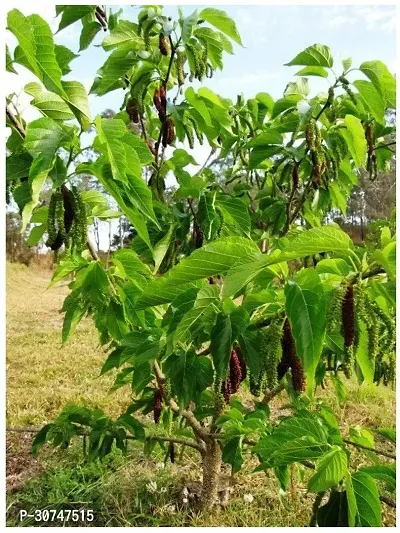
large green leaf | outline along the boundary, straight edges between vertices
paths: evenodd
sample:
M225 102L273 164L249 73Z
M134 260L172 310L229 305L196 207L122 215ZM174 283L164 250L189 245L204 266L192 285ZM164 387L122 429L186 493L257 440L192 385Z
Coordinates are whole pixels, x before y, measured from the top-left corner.
M71 72L71 69L69 64L71 61L79 56L73 52L68 48L62 45L55 44L55 53L58 64L61 70L63 75L65 75Z
M113 90L123 87L122 77L136 64L138 60L137 54L131 49L130 45L126 45L113 51L106 61L101 69L101 76L97 84L93 84L90 92L101 96Z
M381 506L379 498L379 493L374 478L364 472L360 471L352 475L351 480L351 484L347 489L348 494L350 486L352 487L353 497L353 506L356 505L355 514L356 526L361 527L381 527ZM348 496L349 507L350 505L350 501Z
M364 167L367 151L367 146L364 129L359 118L349 114L345 117L344 121L346 128L340 129L340 133L345 139L354 162L357 167Z
M326 319L326 301L323 286L317 273L313 270L306 270L298 273L292 282L290 279L285 289L286 301L285 305L287 314L292 328L292 333L295 340L297 352L302 361L304 372L307 378L307 390L309 394L313 393L315 373L321 354L325 335Z
M132 50L139 49L142 41L138 34L138 25L129 21L125 20L120 20L118 23L105 38L102 43L102 46L104 50L108 51L123 45L128 45Z
M327 46L319 44L315 44L305 49L305 50L300 53L292 60L285 65L291 66L292 65L324 67L333 67L333 60L332 55L330 50Z
M120 186L128 195L129 199L135 207L158 226L158 222L153 211L152 198L151 190L147 186L141 174L141 162L133 144L130 142L134 135L126 131L126 126L122 120L116 119L102 119L99 115L96 119L96 126L103 153L107 155L110 163L114 179L123 183L125 187Z
M239 234L250 236L251 223L249 211L247 206L241 199L225 194L217 194L215 205L220 208L221 212L222 212L224 224L235 229L235 231Z
M223 462L232 466L232 475L240 470L244 460L242 452L242 443L243 437L239 436L229 440L224 446L222 453L222 458Z
M190 400L197 400L202 392L213 383L213 371L211 361L206 357L200 357L192 350L187 352L181 352L170 355L163 366L163 370L171 381L172 389L173 393L177 396L179 405L184 408Z
M225 379L230 358L233 338L232 337L232 326L230 317L220 313L217 318L216 323L211 332L211 337L210 352L212 356L216 373L221 379Z
M167 302L172 300L176 295L174 289L179 285L183 285L219 274L225 274L233 264L234 264L241 258L249 255L258 250L257 244L248 239L239 237L228 237L223 239L219 239L212 242L195 251L188 257L182 259L180 263L174 267L161 279L153 281L144 292L138 303L145 307Z
M240 36L237 29L234 21L223 11L218 9L212 8L206 8L201 11L199 15L199 19L203 19L218 29L233 40L239 44L242 44Z
M43 83L47 89L64 97L65 94L61 84L61 80L62 72L57 62L52 33L50 28L47 22L37 15L32 15L25 17L18 9L14 9L8 13L7 20L7 27L16 37L25 58L24 66L27 66Z
M217 309L215 305L218 301L218 288L214 285L212 285L199 290L193 306L182 318L177 327L173 337L174 343L187 341L189 333L194 327L198 327L200 322L204 326L207 320L207 316L211 313L213 317Z
M82 83L75 81L62 81L62 86L66 95L64 99L74 114L81 125L83 130L85 131L89 129L91 124L91 119L88 98L86 90Z
M347 456L343 449L338 446L334 446L331 450L325 453L318 461L315 474L310 479L308 483L308 490L312 492L322 492L336 486L346 475L348 466L347 463Z
M55 93L51 92L42 91L41 86L36 83L29 83L24 87L25 92L34 96L34 98L30 103L41 111L46 116L54 120L64 121L73 119L74 115L69 108L63 99Z
M396 488L396 467L391 465L385 465L377 464L377 465L361 467L359 472L363 472L369 475L375 479L384 483L386 489L390 492L395 492Z
M39 194L48 175L54 164L57 151L61 144L71 137L53 120L46 117L34 121L28 124L24 143L26 150L30 153L34 160L30 168L29 179L29 184L31 191L31 200L25 205L22 215L22 230L25 229L32 211L39 201Z
M68 5L64 6L63 5L62 16L59 26L58 31L60 31L65 28L89 14L94 13L96 9L96 5Z
M83 23L83 27L80 36L79 51L82 51L88 48L99 31L101 30L102 26L96 21L89 21Z
M345 253L349 251L352 247L352 242L349 236L339 228L335 226L324 226L301 232L294 237L290 238L282 239L282 250L277 250L268 255L262 254L257 250L253 254L243 258L230 268L224 282L223 291L223 297L233 296L252 280L261 272L266 268L271 265L327 251Z
M387 103L387 107L394 108L396 107L396 81L394 77L383 62L378 60L361 63L360 69L382 93L386 99Z
M352 83L357 89L365 108L369 110L369 111L379 124L385 124L385 103L384 98L380 92L373 83L363 80L357 80Z
M28 177L30 169L32 162L32 158L30 154L26 152L16 154L12 154L6 158L6 179L12 181L23 178Z

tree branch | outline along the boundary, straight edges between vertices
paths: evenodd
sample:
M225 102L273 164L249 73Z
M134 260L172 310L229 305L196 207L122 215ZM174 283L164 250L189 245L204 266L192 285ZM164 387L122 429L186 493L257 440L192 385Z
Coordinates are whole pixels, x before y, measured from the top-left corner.
M285 386L283 383L280 383L279 385L270 391L266 393L265 394L263 398L261 403L266 404L266 405L275 397L281 392L284 390Z
M195 449L201 452L203 451L203 447L199 444L191 440L171 437L166 437L155 435L145 436L146 440L154 440L164 442L170 442L187 446ZM6 431L10 432L23 433L30 433L34 434L38 433L41 429L30 428L8 427L7 426ZM137 440L136 437L127 434L126 439L129 440ZM84 437L88 436L88 433L82 433Z
M210 442L210 435L201 425L194 415L192 411L185 409L181 410L176 402L171 398L168 400L165 396L164 399L173 411L185 418L188 423L193 430L196 436L200 438L203 442ZM163 391L163 385L166 379L156 360L153 366L153 368L158 385ZM205 452L205 446L201 448Z
M396 460L396 455L393 454L382 450L374 449L374 448L359 444L351 441L347 439L343 439L343 442L363 450L370 451L378 455L380 455Z

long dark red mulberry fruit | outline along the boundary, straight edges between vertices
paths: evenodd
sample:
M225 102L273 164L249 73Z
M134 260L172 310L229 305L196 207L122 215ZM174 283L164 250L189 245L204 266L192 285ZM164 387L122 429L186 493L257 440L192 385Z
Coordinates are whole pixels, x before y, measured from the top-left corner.
M154 410L153 408L154 420L155 424L158 424L160 419L162 407L162 393L161 389L158 388L155 392L154 397Z

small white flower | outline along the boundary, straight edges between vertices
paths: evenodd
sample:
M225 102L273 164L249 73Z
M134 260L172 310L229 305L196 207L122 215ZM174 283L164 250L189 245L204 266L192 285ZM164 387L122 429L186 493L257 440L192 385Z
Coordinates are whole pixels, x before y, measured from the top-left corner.
M182 502L183 500L183 503L186 503L184 504L188 503L188 498L183 498Z
M306 100L302 100L298 102L297 107L298 111L301 115L305 115L310 109L311 107Z
M150 481L146 486L146 488L149 493L154 494L156 491L157 493L157 483L154 481Z
M166 510L167 512L173 514L171 513L175 513L176 508L175 505L171 504L166 506Z
M182 495L185 497L187 497L189 493L189 492L187 488L188 487L184 487L182 491Z
M165 464L161 462L157 462L159 463L156 463L156 469L160 470L163 469L164 469L165 465Z
M167 488L166 487L162 487L160 490L160 493L166 493L167 492Z
M254 499L253 495L249 493L250 494L244 494L243 498L246 503L252 503Z

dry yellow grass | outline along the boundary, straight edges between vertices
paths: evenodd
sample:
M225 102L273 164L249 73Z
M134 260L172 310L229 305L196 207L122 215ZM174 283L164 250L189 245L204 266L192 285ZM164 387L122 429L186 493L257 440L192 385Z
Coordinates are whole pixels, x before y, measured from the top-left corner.
M21 265L7 264L7 324L6 328L7 342L7 424L11 426L32 426L39 427L44 423L53 420L65 404L70 402L84 403L89 406L102 408L110 415L120 414L129 403L130 397L128 389L121 389L114 393L108 393L114 377L109 375L97 379L102 365L107 356L99 346L96 332L90 319L82 321L74 335L65 346L61 346L61 331L63 315L59 313L64 299L68 292L68 288L65 284L48 290L49 273L32 270Z

